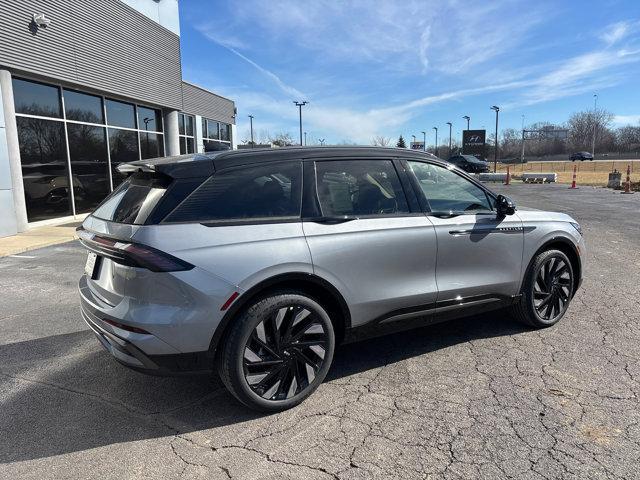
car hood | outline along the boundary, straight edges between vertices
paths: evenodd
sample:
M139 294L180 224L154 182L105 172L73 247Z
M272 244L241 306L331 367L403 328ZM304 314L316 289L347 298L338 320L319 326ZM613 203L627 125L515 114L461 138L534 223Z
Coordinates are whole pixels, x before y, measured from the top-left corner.
M563 213L559 212L545 211L527 208L528 207L519 207L518 205L517 210L518 216L524 221L546 221L569 222L577 222L570 215Z

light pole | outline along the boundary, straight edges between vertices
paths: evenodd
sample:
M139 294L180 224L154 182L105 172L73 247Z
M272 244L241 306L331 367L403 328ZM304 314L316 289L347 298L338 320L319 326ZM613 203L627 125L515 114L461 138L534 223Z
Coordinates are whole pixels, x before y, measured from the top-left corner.
M432 127L435 131L435 155L437 158L438 154L438 128L436 127Z
M300 142L300 146L303 146L303 139L302 120L302 107L307 104L308 104L308 101L303 101L301 102L296 101L292 102L299 108L299 122Z
M248 116L250 119L250 134L251 148L254 148L255 144L254 140L253 127L253 120L254 116L252 115L248 115Z
M423 134L423 151L426 152L426 132L424 131L420 132Z
M490 109L496 112L495 136L494 161L494 173L496 173L497 169L498 147L499 149L498 134L498 123L499 111L499 107L494 105Z
M305 130L304 135L304 146L308 145L307 144L307 133Z
M416 137L415 135L411 135L413 139L413 143L412 141L413 144L414 146L416 142ZM412 147L413 150L413 145Z
M471 129L470 128L470 117L465 115L465 116L461 117L467 121L467 130Z
M597 122L596 118L597 114L597 104L598 96L599 95L595 94L593 95L594 99L594 104L593 121L594 123L593 128L592 149L592 156L596 157L595 156L595 150L596 132Z
M322 139L318 139L319 142L321 146L324 146L325 139L323 137Z
M452 141L451 136L452 138L452 124L451 122L447 122L445 123L449 125L449 157L451 157L452 150L451 149Z

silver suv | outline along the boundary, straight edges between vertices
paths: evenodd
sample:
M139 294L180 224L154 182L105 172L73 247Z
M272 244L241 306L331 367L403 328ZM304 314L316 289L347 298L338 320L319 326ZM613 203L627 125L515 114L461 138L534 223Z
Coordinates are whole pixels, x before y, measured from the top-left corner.
M534 328L547 327L560 321L579 285L583 270L584 244L579 225L566 214L517 209L507 197L496 194L454 166L428 154L401 149L324 147L221 152L139 161L118 167L130 176L85 220L77 233L89 253L79 286L83 317L106 349L120 362L137 370L159 374L217 370L228 389L245 405L265 411L285 410L301 402L317 388L329 370L336 345L362 334L431 323L501 308Z

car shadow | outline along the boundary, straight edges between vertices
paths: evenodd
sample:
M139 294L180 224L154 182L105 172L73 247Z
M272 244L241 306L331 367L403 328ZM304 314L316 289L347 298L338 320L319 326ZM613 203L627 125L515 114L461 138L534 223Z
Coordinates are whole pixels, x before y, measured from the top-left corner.
M101 349L90 331L81 331L0 346L0 432L0 462L5 463L46 457L119 443L160 437L214 428L256 419L265 416L243 407L225 390L217 376L163 377L149 376L132 371L120 365ZM517 334L526 330L503 315L494 313L452 321L370 339L338 347L327 381L331 381L472 340Z

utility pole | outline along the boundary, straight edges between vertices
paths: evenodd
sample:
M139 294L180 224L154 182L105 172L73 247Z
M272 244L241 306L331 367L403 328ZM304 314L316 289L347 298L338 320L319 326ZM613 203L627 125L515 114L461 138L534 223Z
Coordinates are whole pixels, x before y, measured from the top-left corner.
M423 151L426 152L426 132L424 131L420 132L423 134Z
M438 156L438 128L436 127L432 127L435 131L435 156Z
M412 142L414 146L416 143L416 137L415 135L411 135L413 139L413 142ZM413 147L412 148L413 150Z
M451 144L452 146L452 124L451 122L447 122L445 123L449 125L449 157L451 157L452 151Z
M594 97L593 125L592 151L592 155L595 159L595 144L596 138L597 118L597 105L598 95L594 93L593 97Z
M303 146L303 139L302 120L302 107L310 102L306 101L302 101L302 102L295 101L293 102L299 109L299 122L300 142L300 146Z
M461 117L467 121L467 130L471 129L470 128L470 117L465 115L465 116Z
M251 148L254 148L255 144L254 140L253 127L253 120L254 116L252 115L248 115L248 116L250 119L250 132Z
M495 134L495 139L494 160L494 173L496 173L497 169L498 147L499 149L498 134L498 123L499 111L499 107L494 105L490 108L496 112Z
M305 130L304 135L304 146L307 146L307 133Z

